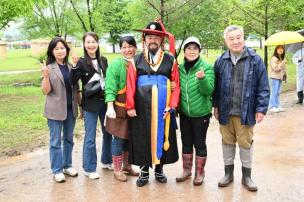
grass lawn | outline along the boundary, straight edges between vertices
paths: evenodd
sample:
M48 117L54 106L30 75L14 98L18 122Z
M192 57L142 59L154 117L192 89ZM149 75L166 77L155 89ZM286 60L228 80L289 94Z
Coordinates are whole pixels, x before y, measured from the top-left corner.
M7 58L4 60L0 60L0 72L3 71L27 70L31 70L40 69L40 65L37 58L31 56L31 50L29 49L22 49L17 50L9 50L7 53ZM110 62L114 59L121 56L120 55L120 54L107 53L102 55L108 58L108 62ZM73 51L74 51L78 54L76 55L82 56L83 54L83 49L81 48L74 48Z
M39 64L37 59L33 57L31 57L31 50L29 49L22 49L17 50L12 50L7 52L7 58L4 60L0 60L0 71L4 71L23 70L32 70L37 69L39 68Z
M43 115L45 97L42 93L40 87L31 86L23 87L1 86L0 89L0 115L1 113L0 122L0 157L6 155L11 156L20 154L21 151L30 151L35 148L42 146L48 145L49 135L46 118ZM78 120L76 125L75 134L78 138L83 125L81 120Z
M25 150L45 144L46 122L42 115L43 101L43 97L40 88L36 87L14 87L2 86L0 89L0 112L1 116L0 123L0 140L1 138L0 147L0 156L5 155L17 155L19 150Z
M31 72L19 74L18 74L0 75L0 86L6 85L4 86L12 85L20 83L29 83L34 85L35 86L40 86L41 76L41 72L39 71L35 72Z

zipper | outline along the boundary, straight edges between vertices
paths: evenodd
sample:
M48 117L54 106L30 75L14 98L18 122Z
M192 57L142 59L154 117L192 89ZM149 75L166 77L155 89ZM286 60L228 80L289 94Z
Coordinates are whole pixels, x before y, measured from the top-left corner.
M186 71L187 77L186 88L186 92L187 106L189 117L190 115L190 109L189 102L188 87L189 77L190 73L193 68L191 68L188 73Z

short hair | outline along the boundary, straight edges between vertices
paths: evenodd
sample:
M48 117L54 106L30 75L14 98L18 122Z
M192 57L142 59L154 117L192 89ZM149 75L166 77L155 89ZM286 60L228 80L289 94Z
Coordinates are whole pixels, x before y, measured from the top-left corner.
M52 63L56 62L56 59L53 53L53 51L59 42L61 42L64 46L66 50L66 55L63 62L65 63L63 64L67 64L68 62L68 60L70 49L65 40L60 37L56 37L54 38L50 41L50 42L48 46L47 53L47 59L46 63L47 65Z
M223 34L224 35L224 39L226 39L227 35L227 33L232 32L230 31L240 30L243 35L244 35L244 31L243 28L237 25L231 25L227 27L226 27Z
M135 47L136 48L137 48L136 41L133 36L123 36L125 37L120 37L119 44L120 48L122 48L123 41L124 42L125 42L130 45Z

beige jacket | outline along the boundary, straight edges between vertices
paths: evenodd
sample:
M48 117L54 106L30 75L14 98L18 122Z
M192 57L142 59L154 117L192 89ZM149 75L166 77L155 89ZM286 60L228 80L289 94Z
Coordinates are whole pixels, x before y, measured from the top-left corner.
M283 61L282 61L277 58L273 56L271 59L270 64L271 69L270 70L270 78L283 80L283 76L287 73L286 70L286 59L285 57Z
M66 90L64 80L61 72L57 63L52 63L47 66L49 70L49 76L51 88L51 91L47 94L45 104L44 112L44 116L49 119L57 120L62 121L66 119L67 115L67 107ZM78 113L77 102L77 97L76 99L77 92L77 88L73 86L72 87L72 105L74 117L76 118ZM68 64L69 71L71 70L71 66L72 65Z

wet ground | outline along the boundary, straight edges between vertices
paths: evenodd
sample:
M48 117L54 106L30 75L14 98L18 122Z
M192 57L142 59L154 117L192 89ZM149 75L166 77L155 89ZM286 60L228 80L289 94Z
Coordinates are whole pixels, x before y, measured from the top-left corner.
M254 201L303 201L304 193L304 142L303 138L304 132L304 106L295 105L295 92L283 94L282 99L287 112L268 114L265 120L255 127L255 135L253 173L253 177L259 188L258 192L254 193L248 191L241 185L241 166L238 155L235 162L235 180L228 188L217 188L217 182L224 175L221 147L221 140L216 121L212 121L207 137L208 153L208 159L206 167L206 177L203 185L198 187L192 186L192 179L180 184L175 183L175 177L181 172L182 166L181 160L175 164L163 167L168 178L168 184L160 184L154 181L154 176L150 174L150 183L144 187L138 189L135 184L136 178L131 176L126 183L117 182L113 177L113 172L98 168L101 178L97 180L91 180L84 177L81 167L81 157L82 151L81 142L76 143L73 157L74 165L79 171L79 176L75 178L67 178L66 182L61 184L54 182L51 174L47 149L7 159L0 159L0 201L117 201L121 202L126 201L241 201L249 202ZM101 138L99 136L98 140L99 146ZM100 148L98 152L100 158Z

